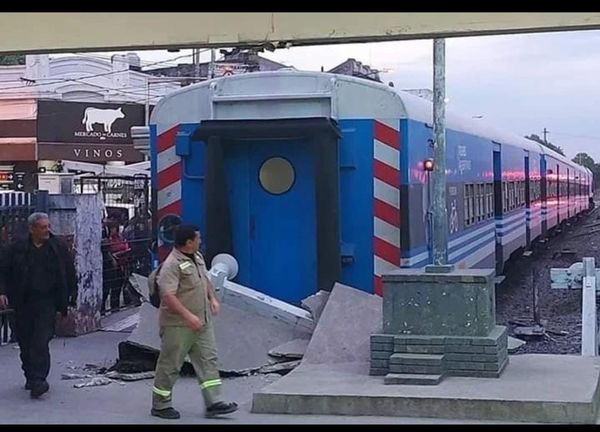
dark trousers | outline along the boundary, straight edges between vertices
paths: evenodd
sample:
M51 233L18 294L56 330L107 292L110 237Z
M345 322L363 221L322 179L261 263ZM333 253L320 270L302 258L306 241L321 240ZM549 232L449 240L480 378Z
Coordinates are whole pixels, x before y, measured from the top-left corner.
M22 363L22 367L26 380L32 382L38 382L43 381L47 378L50 368L50 360L49 343L54 335L56 320L56 308L53 301L36 301L38 302L28 304L16 310L15 318L16 318L17 337L20 349L20 355Z

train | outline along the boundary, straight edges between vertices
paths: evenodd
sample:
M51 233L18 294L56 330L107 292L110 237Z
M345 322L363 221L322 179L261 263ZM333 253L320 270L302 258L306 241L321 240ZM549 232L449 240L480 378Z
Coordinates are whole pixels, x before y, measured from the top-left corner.
M202 233L202 250L208 261L218 253L229 253L236 258L240 267L236 282L293 305L320 290L331 290L335 281L381 296L381 275L402 268L420 268L432 262L432 183L429 168L433 154L432 102L381 83L344 75L286 69L229 76L185 87L162 98L152 112L149 125L154 212L159 259L164 259L173 243L172 228L181 222L197 225ZM514 252L526 248L566 221L588 210L592 201L592 172L548 148L500 128L446 109L446 165L449 262L459 268L495 268L499 273Z

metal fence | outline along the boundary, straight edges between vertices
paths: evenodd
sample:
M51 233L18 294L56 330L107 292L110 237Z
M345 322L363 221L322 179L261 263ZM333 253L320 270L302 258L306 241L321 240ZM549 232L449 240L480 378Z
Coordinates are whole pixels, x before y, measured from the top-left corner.
M21 237L27 235L28 231L27 220L28 216L36 210L36 203L39 205L40 198L43 194L37 196L29 193L9 191L0 191L0 248L4 247ZM8 309L0 311L0 345L15 341L15 334L12 328L13 315L12 310ZM42 206L38 210L45 210Z
M151 272L151 243L152 243L150 206L150 179L145 176L124 177L88 176L77 179L75 183L75 193L99 193L105 205L102 248L103 264L103 301L102 314L122 308L139 304L139 297L129 282L131 274L136 273L146 276Z

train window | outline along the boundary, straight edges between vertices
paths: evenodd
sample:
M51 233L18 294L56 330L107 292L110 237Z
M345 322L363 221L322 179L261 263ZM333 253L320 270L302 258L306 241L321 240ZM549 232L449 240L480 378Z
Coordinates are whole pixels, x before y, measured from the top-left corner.
M508 185L508 210L510 211L514 209L515 207L515 186L514 182L509 182Z
M519 183L518 181L519 199L518 206L521 207L525 206L525 183L524 181L520 181Z
M484 208L484 195L483 184L477 184L476 186L475 184L476 190L476 199L477 203L476 208L476 218L477 222L479 222L483 220L485 216L484 213L485 213Z
M259 172L259 180L262 187L268 192L275 195L279 195L287 192L293 186L295 179L295 172L293 167L288 160L280 157L274 157L265 161L262 165Z
M465 210L464 212L465 226L469 226L472 224L473 214L473 201L474 189L472 184L464 184L464 204Z
M485 184L481 184L479 185L480 191L480 221L484 221L487 217L486 200L486 195Z
M485 185L486 189L486 201L487 199L486 214L487 218L492 218L494 215L494 205L493 188L493 184L487 184Z

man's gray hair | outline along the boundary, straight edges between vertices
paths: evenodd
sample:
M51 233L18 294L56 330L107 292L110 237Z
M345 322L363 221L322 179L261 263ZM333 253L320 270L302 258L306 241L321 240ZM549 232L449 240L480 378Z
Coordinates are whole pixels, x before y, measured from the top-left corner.
M49 219L49 218L48 214L41 212L35 212L28 217L28 224L30 227L35 225L41 220L45 219Z

